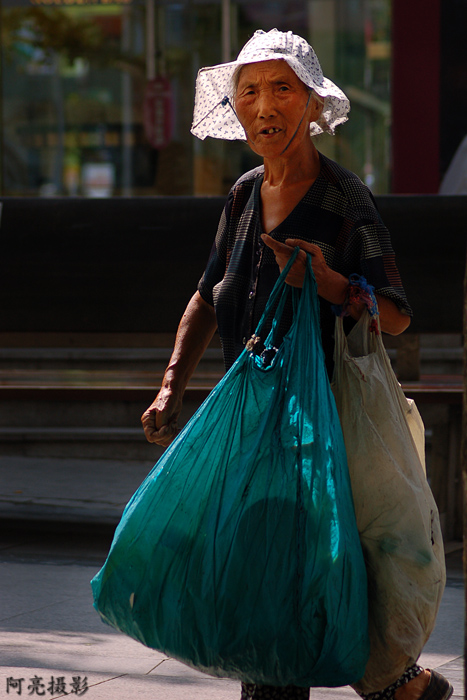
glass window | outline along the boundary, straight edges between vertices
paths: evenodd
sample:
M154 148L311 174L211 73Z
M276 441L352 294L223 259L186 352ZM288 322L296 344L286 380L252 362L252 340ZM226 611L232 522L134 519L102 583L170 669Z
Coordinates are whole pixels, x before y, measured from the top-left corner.
M212 195L225 194L238 176L260 162L244 143L206 139L203 143L190 135L196 73L201 66L216 64L234 57L256 28L292 30L308 39L314 45L326 74L348 93L352 106L350 122L338 128L336 137L322 136L317 139L318 148L359 174L376 192L388 192L390 108L390 0L285 0L252 2L245 0L182 0L175 2L156 0L0 0L1 41L0 188L2 195L29 196L65 195L70 196Z

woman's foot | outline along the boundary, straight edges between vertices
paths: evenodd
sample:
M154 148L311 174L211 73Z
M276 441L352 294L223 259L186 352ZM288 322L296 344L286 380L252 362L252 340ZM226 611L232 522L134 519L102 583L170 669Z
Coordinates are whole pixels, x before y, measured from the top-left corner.
M420 674L396 690L394 696L394 700L448 700L453 692L453 688L449 681L440 674L435 671L424 669Z
M420 674L397 689L394 695L394 700L419 700L429 685L431 675L430 670L424 669Z

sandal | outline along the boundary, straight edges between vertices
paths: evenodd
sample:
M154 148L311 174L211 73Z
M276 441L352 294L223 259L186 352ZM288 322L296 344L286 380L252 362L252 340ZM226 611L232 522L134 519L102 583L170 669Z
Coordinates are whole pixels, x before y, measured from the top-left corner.
M430 671L430 681L424 693L420 696L419 700L448 700L453 693L453 686L446 678L437 672L430 669L426 669Z

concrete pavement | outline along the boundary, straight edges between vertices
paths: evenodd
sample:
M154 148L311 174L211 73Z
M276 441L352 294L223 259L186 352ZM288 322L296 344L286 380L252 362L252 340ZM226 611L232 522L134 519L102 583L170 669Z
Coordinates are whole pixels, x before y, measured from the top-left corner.
M239 684L232 680L211 678L147 648L104 625L93 608L89 581L103 563L110 537L95 530L82 531L68 530L64 524L45 536L32 523L19 531L10 524L10 530L3 528L0 538L1 575L0 580L0 698L24 696L40 696L51 699L63 697L85 697L90 700L125 700L136 697L140 700L239 700ZM455 687L455 698L463 697L463 680L464 594L460 550L447 556L449 579L435 630L425 649L421 661L426 666L437 669L449 678ZM350 688L312 689L311 697L321 700L357 698Z
M146 461L131 460L79 459L48 457L0 456L0 517L22 521L41 520L57 522L114 526L118 523L126 504L162 454L163 448L147 443L148 457Z

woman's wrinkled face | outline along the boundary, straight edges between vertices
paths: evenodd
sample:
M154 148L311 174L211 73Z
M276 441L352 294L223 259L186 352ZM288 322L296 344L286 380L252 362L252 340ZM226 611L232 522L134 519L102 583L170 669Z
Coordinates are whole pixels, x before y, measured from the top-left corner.
M280 157L287 150L287 155L304 145L309 139L309 123L319 118L321 107L312 97L307 105L310 93L307 88L285 61L280 59L244 65L240 71L235 98L235 106L238 117L247 134L249 145L256 153L266 158ZM298 126L298 131L292 142L290 142Z

